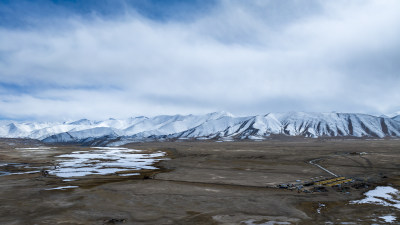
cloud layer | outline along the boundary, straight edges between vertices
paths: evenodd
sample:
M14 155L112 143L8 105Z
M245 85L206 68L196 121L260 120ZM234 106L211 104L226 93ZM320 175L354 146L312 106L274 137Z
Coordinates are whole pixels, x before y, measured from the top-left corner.
M93 14L90 18L77 15L51 18L51 23L39 17L33 26L0 27L0 117L16 119L49 119L53 120L74 119L85 117L95 119L144 115L201 113L219 110L225 110L237 114L255 114L276 111L338 111L376 113L389 113L400 109L400 2L395 0L344 1L310 1L306 4L294 1L253 1L244 3L240 1L220 1L200 14L190 18L158 20L139 13L135 7L126 6L120 16L109 17Z

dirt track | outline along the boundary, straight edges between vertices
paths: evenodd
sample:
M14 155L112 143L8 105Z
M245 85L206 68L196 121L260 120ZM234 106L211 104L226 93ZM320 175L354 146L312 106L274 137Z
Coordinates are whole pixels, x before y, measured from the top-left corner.
M163 161L158 165L163 169L146 175L155 179L143 179L143 175L138 177L95 176L85 177L71 183L52 177L41 177L40 173L31 174L0 176L0 224L227 224L266 223L270 221L287 222L291 224L316 224L350 222L361 224L371 224L374 218L378 224L382 222L377 216L390 214L400 217L399 211L390 207L383 207L372 205L348 205L349 200L361 198L365 188L357 189L351 188L345 192L329 187L328 192L312 193L304 193L274 188L278 184L310 179L311 177L330 176L326 172L308 163L311 159L322 158L318 163L336 174L363 180L371 187L390 183L393 187L400 188L400 140L345 140L293 139L283 141L243 142L190 142L144 143L130 144L126 147L151 151L162 150L168 152L170 160ZM0 144L0 158L2 162L29 163L46 166L53 164L57 155L86 148L72 146L57 146L56 150L42 153L15 151L15 147L40 145L40 143L11 140L3 140ZM45 190L50 188L64 185L77 185L81 188L63 190ZM320 203L326 205L321 208Z

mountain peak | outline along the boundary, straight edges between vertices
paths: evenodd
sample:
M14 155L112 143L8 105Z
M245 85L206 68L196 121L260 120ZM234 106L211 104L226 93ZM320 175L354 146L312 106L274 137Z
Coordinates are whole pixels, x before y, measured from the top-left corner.
M218 111L214 112L207 114L214 118L229 117L235 117L234 115L228 112L224 111Z
M73 122L67 123L70 125L91 125L92 123L90 120L86 119L81 119Z

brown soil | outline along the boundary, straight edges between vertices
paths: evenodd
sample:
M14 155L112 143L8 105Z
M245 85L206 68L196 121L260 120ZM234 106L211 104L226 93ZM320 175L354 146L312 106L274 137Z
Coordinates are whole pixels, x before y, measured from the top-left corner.
M291 224L316 224L352 222L356 224L385 224L378 216L387 215L397 216L399 223L400 213L395 208L372 205L352 205L349 201L362 198L362 193L378 185L390 185L400 190L400 140L351 140L289 139L289 140L254 142L174 142L132 143L125 147L147 150L151 152L160 150L168 152L168 159L159 163L160 171L141 171L141 176L121 177L113 175L84 177L72 182L66 182L59 178L51 176L43 177L40 173L0 176L0 224L245 224L251 221L255 224L266 224L270 221L287 222ZM42 144L30 140L0 139L0 162L25 163L39 167L48 168L55 164L55 156L88 148L76 146L61 146L47 151L21 150L14 149L20 147L34 147ZM337 188L327 188L328 192L303 193L275 188L277 184L309 180L313 177L329 177L330 175L307 162L317 158L322 159L318 163L336 174L357 179L369 187L357 188L349 186L345 191ZM45 190L50 188L69 185L76 185L80 188L63 190ZM1 169L26 171L24 166L11 168L0 167Z

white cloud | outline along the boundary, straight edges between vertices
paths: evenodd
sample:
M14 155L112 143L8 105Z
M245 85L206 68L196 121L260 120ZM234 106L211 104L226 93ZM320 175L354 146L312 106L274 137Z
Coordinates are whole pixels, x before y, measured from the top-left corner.
M394 63L400 61L400 2L394 0L380 1L344 1L316 1L306 7L295 1L290 1L291 7L269 1L256 1L252 4L228 1L223 1L211 13L192 21L155 22L132 13L122 18L111 20L86 20L82 19L66 20L54 27L44 26L35 30L30 29L20 30L5 28L0 29L0 82L21 85L30 89L22 93L5 93L0 91L1 116L17 118L29 117L58 119L87 117L97 119L108 117L124 117L143 114L148 115L184 113L200 113L217 110L226 110L238 114L251 114L292 110L315 111L353 111L373 113L386 113L399 109L400 91L400 66Z

